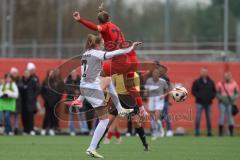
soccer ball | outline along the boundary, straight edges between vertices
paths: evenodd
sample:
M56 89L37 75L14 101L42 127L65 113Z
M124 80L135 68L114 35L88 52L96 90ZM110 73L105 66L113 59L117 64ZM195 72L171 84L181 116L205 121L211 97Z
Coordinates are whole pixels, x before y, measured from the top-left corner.
M186 100L187 99L188 91L186 90L187 89L181 86L178 87L176 87L171 91L171 95L174 100L174 101L178 102L182 102Z

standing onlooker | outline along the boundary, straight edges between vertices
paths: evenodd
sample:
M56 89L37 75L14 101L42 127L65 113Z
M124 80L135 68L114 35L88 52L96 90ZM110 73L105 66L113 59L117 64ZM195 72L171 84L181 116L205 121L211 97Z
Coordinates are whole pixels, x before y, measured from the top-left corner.
M16 101L16 110L14 114L14 133L16 136L19 132L19 114L21 113L22 105L21 91L23 87L23 85L20 75L19 77L19 72L17 68L13 67L10 69L10 73L13 78L15 83L16 83L17 86L19 91L19 95Z
M200 72L200 77L196 80L193 83L192 89L192 93L194 96L196 100L196 116L195 131L195 135L198 136L200 135L200 129L199 131L200 126L201 116L203 110L205 110L206 117L207 123L207 134L208 136L212 136L211 121L211 107L212 101L216 95L216 90L214 82L209 76L208 74L208 70L206 68L202 68Z
M169 105L170 107L169 99L169 95L167 95L166 97L165 95L164 103L164 107L162 112L162 116L161 119L162 117L164 121L165 119L167 129L166 136L168 137L172 137L173 135L173 133L171 125L171 121L169 115ZM166 81L168 86L169 86L169 90L171 88L171 84L170 79L167 74L167 72L165 72L165 73L161 75L161 78L165 80ZM155 61L154 63L156 64L159 69L165 70L166 68L165 66L161 65L159 61Z
M22 118L24 129L24 133L31 133L29 134L34 135L36 134L34 130L34 116L37 111L37 98L39 94L39 88L40 90L39 83L39 79L36 75L35 73L36 71L36 66L32 63L28 63L27 65L27 69L25 72L23 80L23 84L22 101Z
M71 136L75 136L76 135L74 123L74 115L78 115L77 116L79 122L80 128L80 132L84 134L89 132L88 126L86 120L85 113L82 112L84 112L84 108L78 109L80 108L74 107L66 107L69 115L69 132ZM73 101L76 96L77 98L80 94L80 76L78 75L76 70L73 70L71 73L71 74L67 79L65 83L67 95L67 100L69 101Z
M85 99L83 101L83 107L84 107L86 112L85 113L86 118L87 122L88 130L90 131L90 135L93 135L95 128L96 119L93 117L95 117L95 113L91 104Z
M18 90L17 86L14 81L12 76L10 74L6 74L4 78L5 78L3 84L0 85L0 111L3 111L4 116L4 120L5 134L9 135L13 135L12 130L11 117L11 113L16 111L16 100L18 96Z
M56 120L57 118L54 112L55 111L55 107L59 101L60 101L62 96L61 93L58 88L60 88L61 87L59 81L60 80L55 79L54 75L53 77L54 72L55 71L51 70L49 71L48 71L47 75L44 81L43 82L41 89L41 94L43 98L44 102L45 110L46 111L45 114L43 123L43 127L41 133L41 135L46 135L46 131L48 128L48 134L54 136L55 134L55 130L54 132Z
M166 97L165 95L164 103L164 107L162 112L164 120L165 120L166 124L167 131L166 134L167 137L172 137L173 135L172 127L171 126L171 122L169 114L169 108L170 104L169 101L169 95L167 95ZM169 90L171 88L171 84L170 79L166 73L164 74L160 77L166 81L168 86L169 86Z
M230 135L233 136L234 130L234 120L232 114L232 105L236 100L239 94L239 87L237 83L232 79L232 76L230 72L226 72L225 74L224 72L224 80L217 83L217 96L219 103L220 116L219 119L219 136L223 136L223 131L225 115L227 116L227 118L229 129Z
M2 118L2 111L0 109L0 134L3 134L4 130L3 125L2 121L3 123Z
M148 94L148 105L151 116L151 124L153 131L153 135L152 139L154 140L158 138L159 137L163 137L164 135L164 130L162 125L162 121L160 119L161 112L163 111L164 105L165 100L164 99L163 95L168 92L168 89L169 87L164 79L160 78L160 72L158 68L154 70L153 69L152 75L147 81L145 85L146 91L147 96Z
M0 109L0 134L3 134L4 130L3 125L2 115L2 111ZM0 85L4 82L2 81L4 80L0 79Z

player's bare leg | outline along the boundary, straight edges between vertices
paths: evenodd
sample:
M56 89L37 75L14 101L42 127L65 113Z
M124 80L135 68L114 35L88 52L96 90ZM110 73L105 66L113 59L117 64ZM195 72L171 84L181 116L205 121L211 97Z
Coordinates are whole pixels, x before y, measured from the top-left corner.
M121 116L125 116L132 112L134 110L132 109L127 109L123 108L118 97L117 93L113 84L111 80L111 77L103 77L101 80L101 85L103 89L108 89L108 91L112 100L112 101L114 104L118 112L118 115Z
M159 110L155 110L157 111L153 111L149 114L151 114L151 124L153 131L153 135L152 140L155 140L159 137L163 137L164 135L164 131L162 125L162 121L161 123L160 117L161 111Z
M164 137L164 130L161 119L160 120L161 112L160 110L156 110L155 113L155 118L156 116L155 122L157 123L158 127L159 136L162 137Z
M101 84L102 90L106 90L107 89L111 98L113 102L116 107L119 116L125 116L132 112L134 110L132 109L127 109L123 108L119 100L117 93L113 84L111 80L111 77L102 77L101 82ZM77 99L72 102L71 106L75 106L81 108L83 107L82 104L83 99L81 95L77 98Z

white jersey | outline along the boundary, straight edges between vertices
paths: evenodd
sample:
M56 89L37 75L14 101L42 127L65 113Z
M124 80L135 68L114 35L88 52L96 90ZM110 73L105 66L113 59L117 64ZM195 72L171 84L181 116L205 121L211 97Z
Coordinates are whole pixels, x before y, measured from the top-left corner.
M158 97L164 95L164 94L166 91L167 89L168 91L168 85L166 81L164 79L160 78L158 78L160 79L156 82L155 83L152 77L148 79L147 80L145 85L145 89L147 89L149 93L149 97Z
M87 88L100 89L100 73L102 70L102 62L106 53L100 50L96 50L92 49L93 50L89 50L84 53L81 60L81 80L80 87L83 88Z
M125 49L115 50L117 51L106 52L99 50L92 49L85 52L82 57L81 62L81 80L80 87L85 88L92 88L96 89L96 87L100 87L100 74L102 70L102 61L109 59L113 57L125 54L130 52L133 48L133 46L130 47Z
M168 84L167 83L164 79L160 78L158 78L160 79L156 82L155 83L152 77L147 80L145 87L148 90L149 94L148 103L148 107L149 111L163 110L164 104L164 98L160 98L160 96L164 95L164 94L168 88Z
M130 52L133 48L133 46L131 47L110 52L106 52L99 50L92 49L85 52L82 57L81 62L81 80L80 87L82 95L83 96L91 103L93 107L98 107L103 105L104 98L101 86L101 78L100 74L102 70L102 63L104 60L112 58L112 57L122 55Z

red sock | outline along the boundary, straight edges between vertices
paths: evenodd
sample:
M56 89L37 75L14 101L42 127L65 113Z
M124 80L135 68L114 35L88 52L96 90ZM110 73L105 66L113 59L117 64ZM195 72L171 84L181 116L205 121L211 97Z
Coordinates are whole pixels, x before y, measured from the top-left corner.
M119 139L121 135L121 133L117 131L115 133L116 138Z
M137 104L139 107L143 106L142 98L140 97L136 97L136 99L135 99Z
M109 139L111 139L113 135L113 132L108 132L107 137Z

